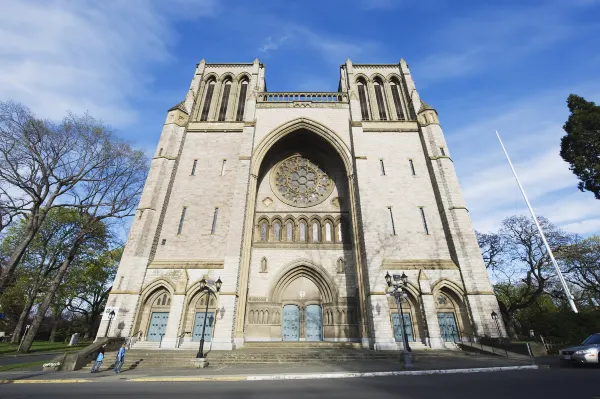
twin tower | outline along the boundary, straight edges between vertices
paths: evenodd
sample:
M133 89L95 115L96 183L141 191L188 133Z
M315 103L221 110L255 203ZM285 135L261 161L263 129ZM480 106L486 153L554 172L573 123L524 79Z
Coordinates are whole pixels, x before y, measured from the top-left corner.
M267 92L265 82L265 66L260 63L212 64L200 61L184 101L169 109L98 335L137 337L136 348L196 348L203 333L214 349L236 349L251 341L321 341L354 342L375 350L403 348L399 324L403 322L412 347L448 348L472 334L497 336L499 330L489 314L498 309L436 111L420 99L406 61L395 64L354 64L349 60L340 67L339 92ZM393 299L387 296L386 274L409 276L401 313ZM201 280L213 287L215 295L207 295ZM220 277L223 287L217 292L213 283ZM112 322L106 315L111 309L116 313Z

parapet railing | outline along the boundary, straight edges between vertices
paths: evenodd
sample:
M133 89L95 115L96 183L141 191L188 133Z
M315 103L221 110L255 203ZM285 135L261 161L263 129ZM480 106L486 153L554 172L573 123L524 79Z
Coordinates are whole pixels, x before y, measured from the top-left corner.
M348 103L348 97L347 93L339 92L263 92L257 94L257 102L265 103L266 102L298 102L303 101L310 102L341 103Z

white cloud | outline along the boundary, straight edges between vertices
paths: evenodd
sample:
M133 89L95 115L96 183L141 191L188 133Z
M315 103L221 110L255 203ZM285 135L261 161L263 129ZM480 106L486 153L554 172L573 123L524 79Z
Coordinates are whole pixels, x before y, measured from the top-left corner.
M574 34L582 32L589 27L575 19L572 12L585 4L577 6L568 2L552 1L535 6L526 4L511 7L504 4L483 7L471 13L457 17L450 17L444 25L430 26L435 32L428 38L432 42L426 46L428 55L414 64L419 79L428 84L437 81L463 76L498 66L518 63L540 51L551 48L560 42L568 41Z
M600 211L600 202L590 193L582 193L577 188L577 178L569 169L569 165L560 158L560 138L565 134L561 127L569 114L565 103L566 93L578 92L589 98L600 98L600 85L596 82L586 82L570 87L558 87L551 91L539 93L507 104L487 103L484 107L474 108L472 114L479 117L467 125L448 129L445 134L458 172L466 202L476 229L482 231L496 230L504 218L517 214L529 214L517 184L494 133L494 129L499 129L505 145L530 201L537 215L546 217L552 222L572 232L587 234L600 231L595 222L590 222Z
M307 26L303 26L278 20L277 23L277 29L281 32L276 36L268 36L260 46L259 51L267 54L277 50L282 50L287 47L292 48L296 51L301 48L306 51L316 52L323 60L339 65L344 62L348 58L359 57L373 61L381 51L381 46L378 42L359 40L348 40L342 36L324 33L320 30L311 29Z
M278 49L288 37L287 35L284 35L274 40L273 40L272 36L267 37L264 42L261 46L259 50L261 52L265 53L269 53L270 51L274 51Z
M187 19L213 15L216 5L212 0L177 0L168 4L158 1L149 1L132 3L124 1L78 2L50 1L44 2L7 0L2 3L3 10L0 14L0 98L22 102L42 117L61 118L67 109L79 113L86 111L112 124L123 125L133 123L139 117L131 104L132 99L144 96L145 88L152 79L148 71L150 65L172 59L168 48L177 37L173 24L176 19Z

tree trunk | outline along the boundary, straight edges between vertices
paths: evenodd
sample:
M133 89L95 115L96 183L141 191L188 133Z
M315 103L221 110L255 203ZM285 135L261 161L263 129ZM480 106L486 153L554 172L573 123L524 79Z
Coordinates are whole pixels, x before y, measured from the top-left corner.
M21 338L22 333L30 312L33 306L35 295L31 295L22 312L15 328L11 339L11 343L18 344Z
M55 197L53 195L44 210L40 211L39 207L34 208L25 228L25 233L22 239L12 252L10 258L3 268L0 274L0 298L2 296L9 283L14 271L24 255L29 245L33 240L36 234L40 228L46 217L49 209L53 202Z
M52 328L51 333L49 338L49 342L55 342L56 333L59 325L60 319L60 314L56 315L53 315Z
M44 317L51 305L57 291L67 271L86 235L85 233L81 233L74 242L67 256L63 262L49 288L48 292L40 305L29 330L24 339L20 352L29 352L34 338L40 327Z

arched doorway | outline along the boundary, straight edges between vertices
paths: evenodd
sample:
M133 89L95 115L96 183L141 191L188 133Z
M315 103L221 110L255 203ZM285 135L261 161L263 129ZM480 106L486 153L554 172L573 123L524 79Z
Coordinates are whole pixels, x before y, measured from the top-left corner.
M282 339L285 341L296 341L300 340L311 341L323 341L323 317L322 306L323 302L321 294L316 284L308 278L304 276L299 276L289 283L282 293L283 316L282 321Z
M434 297L441 337L444 342L460 342L466 335L473 334L469 320L468 312L464 302L458 294L453 290L446 286L442 286L434 292Z
M155 290L146 297L143 306L143 310L138 320L137 331L142 334L142 338L145 335L147 341L154 342L161 342L165 334L171 305L171 294L166 288L160 287Z
M191 296L185 314L185 320L183 326L185 332L192 342L197 342L201 340L204 329L204 341L209 343L212 339L217 317L216 319L218 304L214 295L208 295L203 291L199 291ZM208 312L207 309L207 300L208 302Z
M394 297L388 297L388 306L389 306L391 322L394 334L395 342L402 343L402 332L401 317L404 316L404 326L407 336L408 342L420 342L425 343L425 332L423 316L420 310L419 302L415 295L408 290L406 299L401 303L402 312L400 312Z

